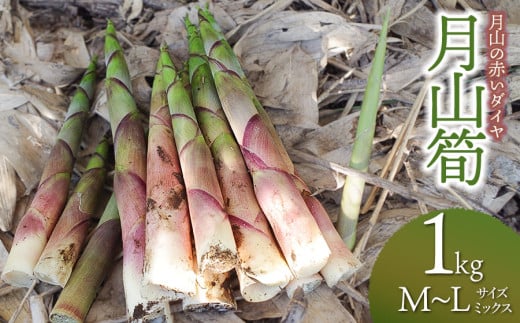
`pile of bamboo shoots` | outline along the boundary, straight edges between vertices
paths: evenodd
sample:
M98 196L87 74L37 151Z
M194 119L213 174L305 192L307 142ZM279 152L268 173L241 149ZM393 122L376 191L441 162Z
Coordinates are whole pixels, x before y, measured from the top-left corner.
M184 310L227 310L236 308L235 298L229 286L236 274L242 298L254 302L268 300L284 290L292 291L299 286L316 286L323 279L331 287L351 276L359 265L335 229L326 211L295 172L295 168L265 111L253 91L234 53L209 11L200 9L198 27L186 19L190 58L180 70L173 65L166 46L162 46L153 84L147 133L132 95L132 86L124 55L112 22L108 22L105 41L106 89L115 158L113 193L98 224L90 235L88 231L105 183L108 141L104 139L89 162L82 177L69 197L69 183L94 89L95 59L81 81L46 167L33 202L18 226L13 245L1 278L9 284L27 287L40 280L64 287L51 314L52 322L78 322L84 319L102 281L123 244L123 280L129 321L137 321L158 315L169 302L180 301Z

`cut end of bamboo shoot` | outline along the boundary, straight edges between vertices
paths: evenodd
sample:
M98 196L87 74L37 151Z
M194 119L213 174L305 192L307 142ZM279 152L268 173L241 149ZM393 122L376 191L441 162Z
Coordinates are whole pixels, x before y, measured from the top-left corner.
M17 287L29 288L37 279L36 277L26 272L23 272L19 270L15 270L9 271L8 269L8 271L4 273L1 277L3 281L12 286Z
M36 278L43 282L64 287L66 282L70 276L70 272L66 272L61 269L64 269L59 267L59 263L50 259L47 261L40 261L40 265L35 268L34 274ZM48 268L42 270L40 266Z
M150 282L143 279L143 286L141 290L141 294L144 298L148 300L149 304L160 302L164 302L175 301L179 300L183 298L185 294L179 293L172 290L156 284L151 284Z
M239 268L236 269L239 282L241 295L246 301L251 302L261 302L266 301L274 297L279 294L288 283L289 282L279 285L267 285L249 277L247 273Z
M315 197L302 193L303 196L306 203L321 231L331 251L331 254L326 264L320 272L329 287L335 286L338 282L349 278L359 269L361 265L360 261L356 258L348 248L335 228L325 209Z
M145 264L146 268L143 277L143 296L151 300L178 300L183 294L192 295L196 293L196 276L193 270L192 265L177 261L178 257L173 253L169 252L169 255L159 255L150 260ZM164 291L156 295L145 291L154 289L159 288ZM163 247L166 251L172 251L167 249ZM158 295L157 299L153 298ZM155 252L159 251L156 248Z
M155 286L150 287L151 290L143 292L143 288L141 282L142 274L133 273L129 273L129 270L124 270L127 268L123 268L125 298L127 306L127 313L129 322L139 322L142 320L159 316L162 309L162 303L155 301L148 301L143 294L146 294L147 296L160 294L160 288ZM131 278L127 277L130 275L134 276Z
M230 273L217 273L205 272L202 276L202 274L197 275L197 293L193 296L188 296L183 299L182 308L186 311L195 311L197 312L209 310L224 311L235 310L237 306L231 291L228 286L229 285Z
M38 279L33 275L33 270L36 263L33 261L38 259L42 251L42 246L45 245L46 240L44 237L33 235L29 235L23 240L19 241L17 245L13 245L10 253L3 270L1 277L3 281L13 286L29 288Z
M154 286L161 287L164 291L158 300L162 299L175 300L179 299L183 294L192 295L196 293L196 276L191 263L186 263L173 251L163 246L164 254L159 249L155 249L154 253L161 252L148 258L143 278L143 284L144 290L148 290ZM143 296L151 300L153 299L153 294L143 292Z
M331 288L335 286L341 281L348 279L354 275L361 266L361 263L357 259L352 256L336 256L333 254L330 258L327 264L320 272L327 284Z
M50 321L53 323L78 323L83 322L74 318L73 317L74 313L71 313L67 314L52 314L50 317Z
M239 277L241 288L243 286L241 277L249 277L249 280L244 280L245 286L250 284L245 282L251 280L263 285L274 286L285 286L294 278L283 256L271 236L258 231L244 224L240 225L238 220L233 219L233 228L238 248L238 252L240 263L236 268L237 272L243 273Z

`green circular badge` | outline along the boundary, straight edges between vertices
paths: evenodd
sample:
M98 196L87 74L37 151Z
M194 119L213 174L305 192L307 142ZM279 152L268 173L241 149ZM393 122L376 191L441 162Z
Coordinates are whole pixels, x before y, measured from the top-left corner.
M421 216L402 227L385 245L374 265L370 280L369 292L370 310L374 323L396 323L479 322L520 322L520 235L491 216L478 212L460 209L449 209L429 213Z

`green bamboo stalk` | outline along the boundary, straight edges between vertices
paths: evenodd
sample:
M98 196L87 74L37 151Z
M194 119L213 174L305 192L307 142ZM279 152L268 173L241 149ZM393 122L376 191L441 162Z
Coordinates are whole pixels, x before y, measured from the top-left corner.
M35 279L33 270L61 213L67 201L71 175L82 135L84 123L88 116L94 91L96 60L95 57L90 64L77 89L68 108L65 120L58 134L56 143L51 151L35 195L27 211L21 220L16 231L12 247L1 276L2 280L14 286L30 287Z
M217 25L208 10L199 10L201 34L215 84L223 109L239 145L253 180L256 196L261 207L267 217L288 264L296 277L306 277L315 274L326 264L330 254L330 250L297 185L294 167L273 126L256 97L241 68L237 58L221 33L213 27Z
M81 253L90 223L95 213L100 194L104 185L106 174L106 160L108 153L109 145L106 139L103 139L97 147L95 153L88 162L85 173L81 177L68 201L66 206L51 235L34 270L35 276L42 281L63 287L71 275L74 266Z
M179 152L180 163L185 182L198 264L200 272L211 271L217 273L225 272L234 268L237 262L236 253L236 246L228 216L223 207L224 203L218 180L210 151L201 133L192 104L189 91L185 88L185 83L177 72L165 47L160 50L163 67L163 79L167 87L167 96L170 112L172 116L172 123L176 145Z
M114 184L114 191L121 220L123 245L123 280L127 309L127 313L129 321L137 321L155 313L157 302L150 302L141 294L143 275L145 245L146 184L146 140L139 113L132 95L131 81L122 49L117 39L115 29L111 21L108 21L106 30L105 49L106 78L105 82L112 134L114 139L115 165Z
M202 40L196 27L186 18L185 22L189 38L189 70L195 111L204 135L213 155L221 189L229 216L238 250L239 264L237 271L242 295L249 301L263 301L273 297L291 280L292 275L279 249L266 219L256 199L252 182L238 145L228 124L216 91L209 66L206 59ZM263 252L258 252L259 247Z
M175 144L172 128L172 124L162 74L162 61L159 59L153 85L151 98L148 143L147 166L147 200L144 284L149 284L161 286L165 289L164 295L147 295L150 299L154 298L158 300L164 298L174 299L179 297L178 293L187 294L194 294L196 290L195 274L193 266L193 259L191 239L191 230L185 186L182 177L178 154Z
M112 264L121 247L121 226L115 197L113 193L110 199L97 226L94 230L87 244L70 277L50 314L50 318L53 323L61 323L84 322L90 308L94 300L102 282L107 275Z
M349 166L355 169L366 172L369 165L375 128L377 112L378 110L381 84L385 58L386 44L389 16L388 12L385 17L369 75L360 114L356 136ZM347 246L351 249L353 248L356 240L356 230L365 182L361 177L355 176L347 176L343 191L337 227L339 232Z

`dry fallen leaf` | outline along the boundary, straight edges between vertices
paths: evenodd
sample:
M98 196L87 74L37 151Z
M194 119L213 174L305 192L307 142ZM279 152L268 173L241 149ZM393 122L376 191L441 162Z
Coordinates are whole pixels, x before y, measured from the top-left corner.
M340 302L337 297L329 287L323 284L305 297L308 305L303 315L301 322L304 323L327 322L333 322L356 323L354 318L345 308Z
M0 156L0 229L2 231L8 231L11 229L13 220L13 213L16 207L17 195L16 183L17 179L15 170L5 156ZM1 269L2 260L0 257L0 267Z
M70 31L67 37L64 42L64 46L66 50L64 54L64 60L66 64L72 66L72 67L87 68L90 62L90 56L82 33L74 31Z
M43 117L47 118L51 120L62 121L64 118L68 107L69 101L68 97L61 95L56 94L45 89L37 86L33 84L29 84L21 87L21 89L27 98Z
M0 81L0 111L5 111L13 109L18 107L28 102L28 100L22 91L14 90L15 89L10 89L8 85Z
M0 154L3 160L16 170L16 173L25 187L21 193L26 195L38 184L43 168L42 160L45 161L57 135L56 129L40 117L17 110L0 111ZM14 209L0 213L0 230L9 230L12 222L12 213ZM7 177L1 178L7 182L2 182L2 185L12 185L16 188L16 183L11 182L14 176L9 176L9 171L6 172ZM1 197L7 201L11 201L9 197Z
M129 22L138 17L141 13L143 9L143 0L125 0L120 8L122 16L126 17L127 22Z
M435 16L430 9L425 6L426 1L418 0L407 0L400 3L403 6L394 9L395 19L392 19L392 23L391 30L397 34L415 41L429 48L434 46L435 27L436 21ZM399 17L407 16L403 19L399 18ZM398 3L392 1L389 3Z
M245 323L235 313L231 312L216 313L214 312L203 312L199 313L195 312L182 312L174 314L174 321L184 323L204 323L208 322L217 323Z
M71 66L59 63L48 63L37 60L24 59L19 61L25 64L27 68L37 75L44 81L51 85L58 87L68 85L77 80L84 71L84 69Z
M368 240L365 250L361 254L360 259L364 265L357 272L354 277L355 283L352 284L356 286L368 280L374 264L381 250L384 246L389 238L398 231L401 227L415 218L420 214L417 209L396 209L384 211L380 213L378 222L376 223ZM369 226L369 221L368 218L360 222L358 227L359 237L360 237L365 233Z
M277 318L281 317L285 314L285 310L289 302L289 299L285 293L282 293L269 300L262 302L253 303L244 301L238 301L238 309L237 313L242 319L247 320L258 320L267 318Z
M10 42L5 44L5 53L6 55L14 58L35 59L37 58L36 49L35 43L31 34L30 27L25 25L20 18L14 16L13 23L14 35L15 35L14 39Z
M20 288L11 291L11 292L4 295L0 296L0 321L4 322L8 322L20 304L23 298L27 291L28 290L24 288ZM25 303L22 308L17 319L13 322L18 323L28 323L33 322L32 320L29 306Z
M11 12L11 1L9 0L0 0L0 37L5 39L7 37L12 35L13 31L12 19Z
M444 8L449 9L455 9L456 6L458 1L456 0L439 0L439 4L443 6Z
M29 303L31 314L31 318L33 322L44 322L48 320L49 316L49 314L47 310L47 307L44 302L44 298L42 296L38 295L33 295L29 297Z
M315 128L318 123L318 107L316 95L318 77L316 61L302 50L299 45L295 45L274 58L266 64L262 77L254 85L255 93L265 106L270 108L269 114L274 125L287 124L290 120L290 124L297 127L310 128Z
M288 148L288 153L294 155L298 153L294 151L302 151L315 157L319 157L324 160L330 162L343 166L347 166L349 162L352 148L352 144L355 136L355 126L359 114L349 114L338 119L324 126L315 129L303 135L299 143L294 146ZM296 163L300 175L309 186L316 188L331 190L335 190L343 186L344 180L344 176L340 176L329 168L325 168L313 163L308 162L306 163Z
M275 14L266 20L253 25L248 32L234 46L235 53L241 58L244 69L249 72L256 71L262 71L270 60L291 47L295 43L299 43L304 51L324 67L330 49L332 54L338 54L338 48L342 49L352 57L359 57L360 53L364 53L368 47L374 45L374 35L365 30L345 21L343 17L334 14L323 12L294 12L284 11Z
M197 21L197 6L204 3L204 1L198 1L200 2L190 3L184 6L180 6L168 12L166 22L162 16L160 16L154 25L153 22L151 26L163 24L158 28L163 31L158 38L158 42L163 43L163 42L167 43L172 55L172 59L179 59L183 61L187 59L188 56L187 43L186 39L187 35L184 28L184 19L187 15L191 21Z
M7 259L8 253L8 252L5 246L4 247L4 243L0 240L0 271L2 271L5 265Z
M518 24L508 24L507 28L508 34L508 43L507 54L508 64L511 66L520 65L520 23Z
M510 74L509 74L507 78L509 87L509 100L512 101L516 101L520 99L520 72L518 71L514 71Z
M424 51L416 55L412 55L398 59L399 63L386 71L384 75L384 83L386 88L391 91L397 92L405 88L414 82L416 82L423 77L427 67L427 63L434 53L431 51Z
M507 16L508 22L514 24L520 24L520 7L517 2L513 1L489 0L480 0L484 7L488 10L502 10L506 12Z

